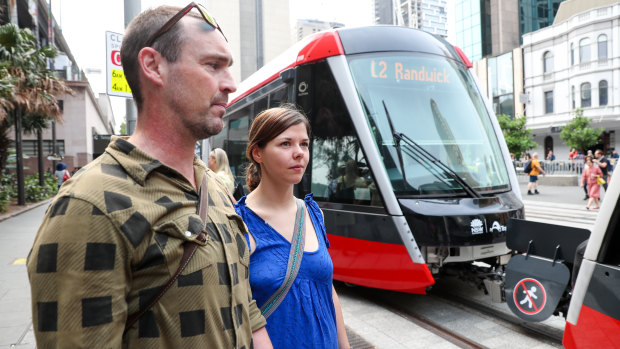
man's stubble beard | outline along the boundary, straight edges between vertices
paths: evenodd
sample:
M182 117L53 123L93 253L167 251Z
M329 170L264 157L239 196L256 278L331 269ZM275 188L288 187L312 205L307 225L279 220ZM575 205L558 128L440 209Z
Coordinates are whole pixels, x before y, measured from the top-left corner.
M212 115L207 115L200 122L189 122L189 120L185 120L185 127L190 133L194 139L199 140L205 139L218 134L222 131L223 127L223 119Z

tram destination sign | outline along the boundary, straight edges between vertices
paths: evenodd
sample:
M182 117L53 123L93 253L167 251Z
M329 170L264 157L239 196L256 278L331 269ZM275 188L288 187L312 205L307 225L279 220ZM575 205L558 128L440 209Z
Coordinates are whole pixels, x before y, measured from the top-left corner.
M451 76L445 67L432 67L425 64L418 64L412 65L407 62L379 60L372 60L370 63L370 74L372 78L379 79L388 79L425 82L436 83L449 84Z

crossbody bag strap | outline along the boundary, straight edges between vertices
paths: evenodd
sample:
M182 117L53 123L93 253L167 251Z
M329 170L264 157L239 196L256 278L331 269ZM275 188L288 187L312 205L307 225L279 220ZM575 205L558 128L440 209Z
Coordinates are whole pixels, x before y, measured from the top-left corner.
M149 302L146 306L137 312L129 316L126 322L125 331L135 324L140 317L146 313L149 309L153 307L178 278L189 262L199 245L193 241L187 241L183 243L184 252L179 266L176 272L160 290ZM203 225L206 225L208 210L208 188L207 175L205 172L200 189L200 199L197 211L203 221ZM206 240L206 235L203 230L197 237L196 240L204 243Z
M294 227L286 274L282 284L279 288L260 309L263 316L267 319L276 309L281 303L290 289L299 271L303 255L305 240L305 205L303 201L297 198L297 210Z

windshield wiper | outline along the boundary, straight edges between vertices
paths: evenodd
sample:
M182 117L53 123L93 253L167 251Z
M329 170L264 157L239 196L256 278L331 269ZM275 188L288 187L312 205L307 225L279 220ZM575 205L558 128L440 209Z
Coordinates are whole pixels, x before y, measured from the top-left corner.
M383 105L394 140L395 146L398 150L398 155L401 168L403 172L403 178L407 178L405 176L400 143L402 141L408 146L410 151L417 153L427 163L433 164L438 168L442 170L458 183L469 196L473 198L481 198L482 196L461 177L454 171L425 149L405 134L395 131L390 114L384 100L382 100ZM421 163L415 156L408 154L415 160Z

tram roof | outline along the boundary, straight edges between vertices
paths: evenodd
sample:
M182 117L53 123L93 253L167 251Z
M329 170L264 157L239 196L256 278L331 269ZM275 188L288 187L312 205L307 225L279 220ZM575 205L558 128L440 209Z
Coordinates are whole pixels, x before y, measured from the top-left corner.
M239 84L237 91L231 95L230 105L279 77L280 72L292 67L317 61L325 58L344 54L348 55L364 53L394 51L428 53L448 57L460 61L469 66L471 64L464 55L442 38L420 30L412 28L395 26L367 26L365 27L343 28L333 29L317 33L306 37L292 46Z

